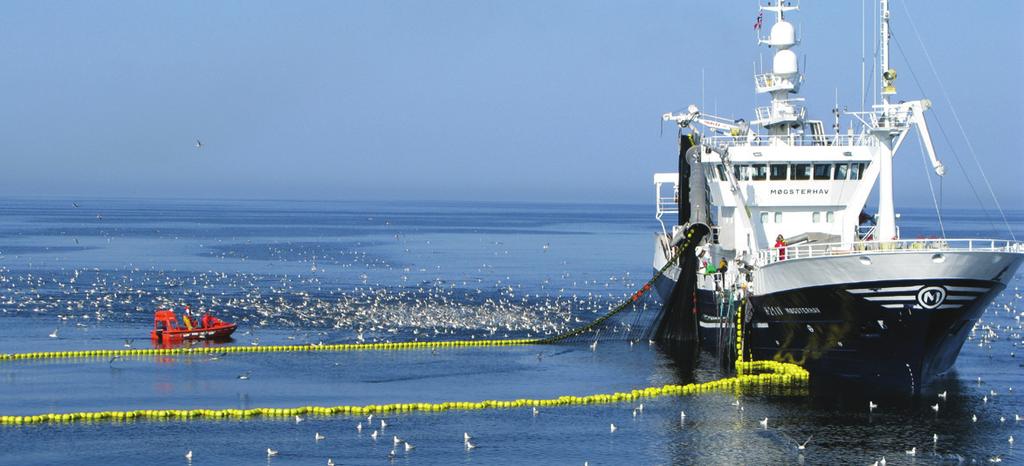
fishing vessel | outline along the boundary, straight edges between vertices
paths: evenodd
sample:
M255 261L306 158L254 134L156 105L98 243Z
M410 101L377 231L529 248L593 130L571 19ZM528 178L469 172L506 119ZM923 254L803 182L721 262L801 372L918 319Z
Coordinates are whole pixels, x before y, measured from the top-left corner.
M654 270L679 257L656 282L656 290L675 315L663 317L676 335L691 333L704 348L717 351L723 360L731 360L737 350L752 358L799 363L816 377L881 384L918 393L925 384L951 369L974 324L1024 261L1024 244L1011 239L948 239L939 228L932 239L901 238L893 201L893 158L912 132L917 134L931 170L939 177L946 173L933 148L925 116L930 101L896 99L896 71L889 66L889 0L880 0L878 24L878 103L860 112L832 108L830 131L823 120L813 120L799 91L804 78L798 65L796 29L787 18L800 7L780 1L761 6L755 25L760 43L773 52L770 69L754 74L753 85L767 105L757 107L750 121L718 117L691 104L684 112L664 114L663 119L679 126L679 173L655 173L656 216L662 227L655 237ZM877 212L865 213L872 191L877 190ZM765 13L775 18L770 28L761 26ZM741 308L741 337L736 333L737 309ZM679 217L675 225L665 226L675 213ZM685 241L687 232L700 240Z

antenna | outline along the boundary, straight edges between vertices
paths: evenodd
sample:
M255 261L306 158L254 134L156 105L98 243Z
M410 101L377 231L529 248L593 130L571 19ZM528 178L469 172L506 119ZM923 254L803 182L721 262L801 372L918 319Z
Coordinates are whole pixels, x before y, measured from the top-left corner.
M861 11L862 15L861 34L861 83L860 88L861 94L860 98L861 110L863 113L865 102L865 39L866 17L865 10L866 6L865 1L867 0L862 0Z

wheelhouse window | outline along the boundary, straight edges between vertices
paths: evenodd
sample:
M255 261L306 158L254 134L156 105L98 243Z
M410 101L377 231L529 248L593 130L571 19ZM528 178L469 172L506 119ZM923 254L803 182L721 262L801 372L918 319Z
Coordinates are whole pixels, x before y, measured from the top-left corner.
M826 214L826 221L829 223L834 223L834 212L832 211L828 211Z
M738 181L747 181L750 179L749 170L749 166L745 165L734 165L734 175Z
M831 177L831 172L832 164L815 163L813 166L813 180L829 180Z
M761 224L767 224L769 220L769 213L767 212L761 212L760 215L760 220Z
M834 180L846 180L849 174L849 165L845 163L836 164L834 174Z
M767 179L767 166L764 164L755 164L751 166L751 179L755 181L763 181Z
M861 162L859 163L852 163L851 165L850 180L859 180L863 178L864 171L866 167L866 163Z
M811 177L811 164L792 164L792 180L809 180Z
M786 180L788 176L788 165L784 164L771 164L769 168L770 168L770 180Z
M782 212L775 212L774 215L774 219L775 223L782 223Z
M728 179L724 166L720 164L716 165L716 166L719 177L721 181L727 181Z
M813 212L812 215L812 222L815 223L820 223L821 217L820 212Z

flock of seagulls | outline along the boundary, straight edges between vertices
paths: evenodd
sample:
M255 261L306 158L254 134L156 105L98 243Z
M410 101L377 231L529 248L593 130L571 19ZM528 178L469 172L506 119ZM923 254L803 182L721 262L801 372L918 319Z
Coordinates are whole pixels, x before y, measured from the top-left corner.
M311 264L296 274L209 271L198 273L167 271L129 267L121 270L69 269L56 272L12 271L0 266L0 313L56 316L61 325L47 336L56 339L71 329L105 321L135 322L149 318L154 308L190 303L195 309L210 309L249 330L239 334L246 344L260 344L257 333L263 328L294 328L293 338L311 343L331 338L366 342L420 340L468 335L479 338L550 335L570 329L605 311L638 285L629 275L575 281L565 272L558 275L565 288L555 286L540 294L498 273L485 263L470 275L452 280L437 269L396 262L357 248L331 251L328 243L222 244L205 246L208 257L224 260ZM1011 341L1014 348L1023 343L1019 312L1012 301L994 309L996 315L1012 316L1015 325L983 320L970 329L970 342L987 351L1000 341ZM358 435L369 429L372 441L388 442L386 420L369 417L355 426ZM389 460L415 448L408 440L391 434ZM939 405L948 399L944 390L930 407L936 418L942 419L953 411ZM983 406L999 406L999 393L993 388L979 398ZM911 457L926 456L928 450L909 445L896 449ZM344 271L352 281L328 280L324 270ZM757 420L760 430L777 431L781 421ZM463 449L468 452L478 447L467 431L463 437ZM791 441L796 451L805 452L813 436L802 443ZM888 410L869 400L868 414ZM396 234L396 239L411 248L416 247L408 237ZM1014 436L999 437L1003 445L1014 446ZM634 418L644 414L643 403L633 409ZM315 431L314 442L327 441L327 437ZM267 458L278 456L279 451L267 447ZM1001 462L1005 454L988 457L989 462ZM590 351L597 351L598 338L590 342ZM939 434L932 434L933 446L939 446ZM687 413L679 411L680 424L686 422ZM613 435L620 427L610 422L609 430ZM979 423L979 415L971 413L971 423ZM194 454L190 449L184 456L191 463ZM236 376L240 380L249 380L249 372ZM1000 424L1006 423L1009 412L999 417ZM1019 414L1012 414L1014 423L1023 421ZM125 339L124 347L132 347L133 339ZM1011 292L1020 303L1020 289ZM539 416L539 409L532 408L532 416ZM543 244L542 250L547 253L551 245ZM305 420L296 415L295 425ZM874 463L886 465L884 457ZM605 332L627 331L613 328Z

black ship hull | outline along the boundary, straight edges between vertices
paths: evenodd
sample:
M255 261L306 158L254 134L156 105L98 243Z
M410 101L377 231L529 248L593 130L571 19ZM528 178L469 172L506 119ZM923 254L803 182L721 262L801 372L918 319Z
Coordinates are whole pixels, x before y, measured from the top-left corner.
M961 280L912 280L849 283L795 289L776 293L750 297L744 312L744 356L757 360L772 360L796 363L808 369L817 381L852 382L895 392L918 393L922 387L952 368L967 337L987 306L1006 286L999 281ZM735 313L738 302L727 293L701 290L697 294L699 334L702 348L717 354L726 362L736 357ZM675 281L663 276L656 285L660 294L671 289Z

